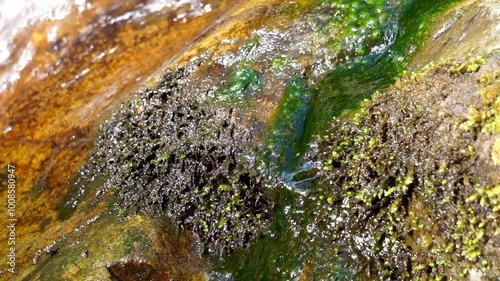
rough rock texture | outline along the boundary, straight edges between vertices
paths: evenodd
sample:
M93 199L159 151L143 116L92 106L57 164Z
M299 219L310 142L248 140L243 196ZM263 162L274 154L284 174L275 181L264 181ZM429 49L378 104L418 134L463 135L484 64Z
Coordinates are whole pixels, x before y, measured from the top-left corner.
M271 216L272 207L264 183L264 176L255 157L251 130L243 126L237 108L225 106L212 99L207 99L203 89L196 92L185 91L180 87L190 74L188 70L181 69L168 74L155 87L139 92L134 99L121 105L110 120L106 121L101 127L95 150L91 157L87 173L92 177L98 176L102 170L105 181L103 189L98 191L97 200L110 191L116 197L115 204L127 211L156 215L166 214L183 227L193 231L201 240L206 253L221 255L238 248L244 248L264 230Z
M97 119L88 108L109 108L108 99L93 99L67 107L64 102L45 103L30 99L21 105L58 113L45 120L37 113L22 122L45 125L31 131L5 123L2 146L6 147L5 159L16 162L23 171L21 188L25 227L20 230L20 276L28 280L77 279L84 275L90 280L185 279L203 278L204 264L194 257L191 240L176 244L177 238L163 234L166 220L176 221L185 231L181 240L193 233L202 242L200 252L223 256L246 246L268 228L273 209L264 184L266 174L254 152L260 150L265 129L270 129L272 154L280 164L301 155L295 149L311 111L325 113L310 106L311 99L329 106L340 97L332 95L318 97L310 76L317 80L342 63L357 63L370 56L375 62L387 53L390 60L404 61L417 47L393 51L390 45L399 38L416 45L431 20L423 16L414 28L400 34L398 1L305 1L262 0L248 1L227 13L193 45L173 58L173 64L198 59L204 62L197 70L172 70L119 107L116 114L100 128L97 146L75 188L63 188L68 177L81 163L84 145L87 150L94 139L87 126ZM275 220L278 231L259 240L266 249L235 270L246 270L250 277L235 280L256 280L255 263L270 276L326 280L337 278L422 279L485 275L494 277L499 271L497 219L499 146L498 133L498 58L494 58L484 66L480 58L457 64L444 63L408 77L386 93L378 95L355 120L336 119L319 146L323 172L306 171L292 180L319 181L304 188L305 197L279 195L284 201L281 220ZM456 21L445 18L429 38L414 65L416 69L445 54L459 59L471 52L488 52L498 44L496 1L463 1ZM65 77L43 85L43 95L28 92L41 99L65 79L77 78L68 96L78 99L85 88L108 87L85 77L100 77L104 73L81 66L59 73ZM144 58L158 66L169 56L155 50L168 46L183 47L176 35L163 42L151 31L148 43L131 33L132 48L138 39ZM90 44L93 51L71 49L90 62L104 53L115 62L119 53ZM72 120L86 119L83 130L75 120L68 129L63 121L56 124L61 136L49 120L61 112ZM278 253L268 238L287 232L280 245L286 250ZM134 27L151 24L154 31L168 30L162 25L140 21ZM125 71L124 81L135 81L134 73ZM295 198L302 209L295 211L289 206ZM175 35L183 31L166 22ZM212 275L230 279L232 272ZM359 86L346 80L346 90ZM135 66L124 56L125 66ZM35 142L25 138L34 133ZM407 4L426 1L402 1ZM26 84L36 89L38 83ZM377 70L362 67L365 72Z
M439 66L430 65L420 72L405 77L385 93L376 95L354 117L335 119L328 133L319 140L316 158L323 163L316 190L323 199L316 212L318 224L325 224L340 255L355 255L359 261L352 266L354 271L359 271L367 278L401 278L411 280L441 279L467 276L470 270L477 269L492 278L499 275L499 259L490 251L500 229L498 221L499 212L500 169L494 165L491 156L493 144L500 136L499 108L500 102L500 56L494 54L485 67L491 70L475 73L486 60L482 58L463 63L442 62Z
M7 194L4 174L8 164L16 165L17 216L23 220L17 229L16 275L5 272L6 267L0 267L0 280L18 280L39 265L31 262L37 251L51 244L103 210L94 208L81 213L68 220L61 220L58 215L61 204L69 190L68 182L85 162L94 145L93 128L105 118L118 101L131 96L133 92L153 75L163 70L163 65L203 35L208 27L214 24L227 12L238 5L240 1L203 0L199 1L119 1L98 0L94 1L53 1L48 4L37 1L23 1L14 6L2 2L1 36L2 54L0 65L0 201L3 207ZM0 247L0 263L5 264L9 247ZM0 244L7 245L8 236L1 234ZM7 211L0 211L0 221L6 221ZM14 39L10 42L3 41L6 35ZM13 16L17 10L20 16Z

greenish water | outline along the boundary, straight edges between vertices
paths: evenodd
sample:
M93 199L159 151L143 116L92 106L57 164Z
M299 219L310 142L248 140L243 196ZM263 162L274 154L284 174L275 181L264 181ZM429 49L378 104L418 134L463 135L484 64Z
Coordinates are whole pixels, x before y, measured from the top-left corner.
M437 15L457 2L448 0L434 1L402 1L393 11L398 19L396 40L382 53L372 53L340 65L320 78L318 83L311 89L307 89L307 99L297 99L287 91L287 96L277 116L273 129L278 131L271 140L271 144L280 148L276 154L280 156L281 169L290 171L297 168L303 155L309 148L309 144L316 135L320 135L328 126L333 118L349 111L354 111L359 107L362 100L367 99L376 91L381 91L389 87L407 67L413 55L420 45ZM277 210L270 234L259 240L251 249L237 252L218 265L217 273L228 272L226 280L296 280L303 275L314 276L314 280L354 280L367 278L364 272L359 270L363 261L353 259L352 255L330 245L331 237L324 237L326 230L329 226L323 223L322 217L328 216L328 209L317 207L322 202L333 199L320 197L322 187L313 183L307 194L302 195L287 189L277 189L273 191ZM334 2L348 7L349 11L361 11L363 4L382 1L322 1L328 5ZM390 273L379 273L379 279L388 278ZM305 82L301 84L299 92L306 91ZM216 273L212 279L216 280L221 279ZM361 54L367 50L358 50ZM345 239L352 240L353 236Z
M437 14L460 1L454 0L424 1L403 1L400 5L400 19L398 25L398 35L394 43L385 53L367 56L358 62L342 65L330 73L315 86L310 113L307 117L305 124L305 132L300 142L303 152L314 135L320 134L329 124L333 117L338 116L344 112L358 108L361 101L368 98L376 91L381 91L392 85L406 68L411 60L412 56L418 49L426 33L433 23Z
M305 120L310 108L310 103L312 96L311 90L308 86L305 78L300 76L295 76L286 82L285 96L278 112L275 117L275 121L272 127L272 136L269 141L269 144L273 153L273 162L282 169L286 170L290 170L297 164L295 160L295 146L302 138L305 126Z
M311 167L304 166L301 159L308 148L315 135L320 135L329 125L332 118L349 111L355 111L364 99L369 99L375 91L382 91L394 83L411 60L412 56L418 49L427 31L434 21L437 14L458 1L454 0L426 1L407 0L403 1L329 1L320 2L321 11L327 10L331 18L323 21L310 38L306 36L303 40L317 62L312 63L311 68L304 78L306 85L312 85L309 99L301 101L285 95L268 136L270 153L269 161L272 170L291 186L295 185L292 179L296 173Z

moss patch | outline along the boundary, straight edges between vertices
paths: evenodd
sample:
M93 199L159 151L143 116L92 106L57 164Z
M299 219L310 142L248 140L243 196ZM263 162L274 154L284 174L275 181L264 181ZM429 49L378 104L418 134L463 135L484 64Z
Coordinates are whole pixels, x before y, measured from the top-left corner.
M261 74L257 70L241 67L239 67L234 71L230 74L230 78L228 83L222 87L219 94L223 98L227 98L225 99L240 101L248 99L248 95L260 90L263 88L263 79Z
M317 141L318 151L311 157L322 163L322 173L312 192L319 202L316 221L326 226L324 230L340 252L333 250L333 255L355 255L360 262L351 269L363 275L384 278L405 278L416 280L439 279L467 274L471 268L482 270L485 275L498 276L499 272L490 264L498 262L485 256L486 242L498 232L499 184L491 181L489 175L498 172L490 168L478 152L477 138L491 138L493 131L485 129L499 115L493 102L488 102L494 84L498 83L498 76L486 84L479 81L477 73L481 65L475 62L457 63L446 61L403 78L385 93L374 95L373 100L365 102L360 111L352 117L335 119L328 132ZM476 116L475 111L490 114Z

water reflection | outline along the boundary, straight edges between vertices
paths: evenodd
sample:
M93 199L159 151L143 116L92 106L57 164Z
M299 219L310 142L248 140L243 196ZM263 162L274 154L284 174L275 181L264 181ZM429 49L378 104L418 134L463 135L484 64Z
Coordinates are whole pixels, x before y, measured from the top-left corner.
M148 1L136 0L125 1L107 0L83 1L53 1L48 4L27 0L15 2L1 1L0 35L0 111L9 113L9 118L0 120L0 132L9 127L13 128L8 132L16 137L26 137L26 134L16 134L16 129L28 124L28 120L44 114L60 125L71 126L60 122L60 118L83 117L83 121L95 119L95 113L112 107L116 100L131 92L155 74L172 56L185 48L202 34L220 16L237 2L227 3L211 0L152 0ZM50 100L59 99L58 106L67 104L69 110L58 113L51 105ZM26 112L26 106L20 105L30 99L30 110ZM88 104L94 105L93 112L81 112L89 109ZM44 128L45 132L55 129ZM48 135L40 132L42 136Z
M84 10L86 6L91 5L82 0L69 1L65 0L44 1L24 0L13 1L3 0L0 3L0 25L3 29L0 29L0 65L4 65L8 63L12 53L18 46L13 41L16 35L22 30L42 21L56 21L64 18L71 13L73 6L80 12Z

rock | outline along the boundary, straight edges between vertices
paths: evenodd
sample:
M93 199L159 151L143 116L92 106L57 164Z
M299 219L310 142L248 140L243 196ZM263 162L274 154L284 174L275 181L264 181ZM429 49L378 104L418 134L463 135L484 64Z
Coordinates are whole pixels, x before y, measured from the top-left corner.
M0 108L6 108L7 118L0 121L2 158L14 162L21 172L18 191L22 196L23 227L19 233L19 278L26 280L73 280L84 276L88 280L231 279L235 280L346 279L431 278L492 277L500 275L496 246L499 185L498 161L498 53L498 4L490 0L461 2L442 17L430 18L449 7L446 1L304 1L260 0L247 2L207 1L215 11L205 18L185 7L176 12L175 20L159 18L104 27L103 34L116 27L122 44L141 51L138 57L151 63L145 67L121 48L110 50L105 39L90 49L71 48L75 66L39 82L25 83L19 96L0 95ZM95 134L91 128L106 116L119 94L118 87L129 100L120 104ZM101 50L116 63L127 62L122 86L111 62L98 59ZM409 69L415 69L386 91L416 52ZM130 95L132 89L155 73L144 88ZM188 47L162 31L185 36ZM180 28L183 14L195 17L186 21L187 34ZM432 28L421 49L418 43L428 28ZM359 103L379 89L372 102ZM311 162L303 163L304 150L309 152ZM58 66L57 58L47 56L50 65ZM92 150L86 165L76 172ZM316 142L308 143L317 134L322 137ZM220 262L209 266L205 258Z
M497 101L498 78L485 84L480 82L482 77L491 75L451 62L447 62L436 66L429 66L420 72L404 77L386 92L377 94L352 118L340 118L333 122L329 134L321 138L318 145L319 151L312 156L324 163L314 193L322 194L322 198L334 198L330 203L319 200L316 221L326 223L327 229L332 229L333 245L362 261L359 268L352 267L363 275L373 274L379 278L402 276L409 279L424 278L458 278L459 273L465 275L469 270L480 268L485 276L495 277L500 273L495 270L498 260L488 253L487 242L498 232L499 226L496 220L498 205L496 194L500 183L497 176L500 170L490 164L490 158L477 152L484 143L475 141L494 138L499 132L489 129L500 113L493 103L487 102L492 94ZM485 64L496 65L500 60L499 55L491 55ZM483 117L476 116L475 112L490 112ZM363 237L364 242L360 245L357 237ZM343 217L340 227L338 217Z
M469 28L467 40L457 40L466 47L461 49L438 38L457 38L451 29L441 31L434 43L430 35L410 65L416 72L407 75L387 90L377 94L358 111L344 113L330 124L329 133L320 132L319 151L312 150L311 159L323 162L322 171L311 177L315 180L303 196L285 196L278 204L277 219L275 237L258 242L253 250L237 256L242 261L225 264L227 272L233 272L236 280L257 276L263 279L287 280L298 277L309 261L314 261L314 277L320 280L348 279L373 280L401 279L405 280L491 278L498 276L495 246L487 246L499 228L496 220L499 169L493 165L491 154L498 133L496 126L499 113L496 103L498 90L498 45L496 4L489 1L475 2L469 1L457 6L466 16L463 21L457 20L457 29ZM326 79L332 81L349 85L345 91L356 93L357 86L341 80ZM431 33L435 34L443 25L436 25ZM473 16L479 11L487 18ZM341 85L335 84L329 89L338 89ZM476 34L490 34L479 39ZM241 269L242 265L251 265L251 268ZM256 264L257 259L270 256ZM433 53L437 49L443 53Z
M116 215L105 214L86 225L81 226L43 250L34 263L38 266L30 272L21 272L19 276L27 280L72 280L85 278L80 280L167 280L171 279L180 280L204 280L206 264L199 256L194 256L190 240L174 231L169 230L169 226L158 220L137 216L117 219Z
M463 1L455 7L452 8L440 17L423 43L423 49L414 56L413 63L413 68L419 69L431 61L439 61L440 59L447 58L458 60L466 60L479 55L488 54L499 49L498 39L500 35L500 12L497 1L491 0L483 0L481 1Z
M214 32L210 33L176 61L177 66L168 70L152 85L136 94L132 100L121 105L118 112L102 126L94 153L90 157L88 167L81 171L90 182L99 177L105 180L104 188L81 184L73 191L79 195L70 199L72 206L90 200L87 194L95 192L98 201L110 193L118 197L115 203L123 209L152 214L165 214L182 226L192 230L201 240L205 252L215 255L222 255L239 248L245 248L268 227L272 212L272 204L267 194L266 166L271 166L274 173L291 162L298 151L297 146L302 137L312 95L309 85L330 69L343 63L360 60L362 55L379 56L390 42L396 27L396 8L384 3L368 3L364 6L351 7L350 13L360 12L371 24L359 33L352 32L359 24L351 13L340 14L333 20L327 15L343 6L339 3L326 1L313 5L275 1L268 9L268 0L245 4L229 13ZM337 40L349 40L348 46L331 45ZM373 12L377 9L384 13L382 17ZM297 20L291 15L302 14ZM230 48L216 48L229 44ZM270 13L277 16L268 18ZM350 32L340 32L344 28Z
M155 73L169 59L201 36L209 26L236 5L237 1L197 1L197 6L182 0L173 6L138 5L139 1L126 1L118 3L107 1L98 1L71 7L70 0L43 6L43 10L31 0L22 4L34 6L21 8L22 18L14 17L12 24L2 26L2 41L6 34L16 33L12 42L2 42L10 56L1 62L0 77L0 157L1 181L0 198L7 198L7 188L4 189L4 172L9 164L16 166L16 191L17 199L16 214L22 223L16 232L17 270L22 277L35 268L31 262L37 252L71 232L75 228L105 211L105 207L86 210L70 218L65 206L72 181L94 146L93 129L119 101L129 96ZM0 235L0 243L7 245L7 236ZM1 221L6 221L7 212L0 212ZM7 254L4 247L0 252L2 257ZM11 278L5 272L0 278ZM10 16L0 21L8 20ZM179 21L173 21L178 16Z
M272 204L268 196L260 161L256 160L256 147L251 131L242 124L241 110L231 105L221 104L199 95L206 90L202 88L195 92L186 91L181 87L191 74L189 70L180 69L166 75L155 87L139 92L134 99L121 105L119 110L101 126L95 151L89 158L89 165L82 169L83 175L78 194L89 194L88 188L97 193L96 199L79 196L72 198L74 204L79 204L82 200L101 200L111 193L113 203L127 211L151 215L166 215L172 218L172 222L190 230L200 238L204 252L217 256L226 254L238 248L244 248L265 230L272 216ZM106 179L103 187L96 187L91 183L95 177L102 177Z

